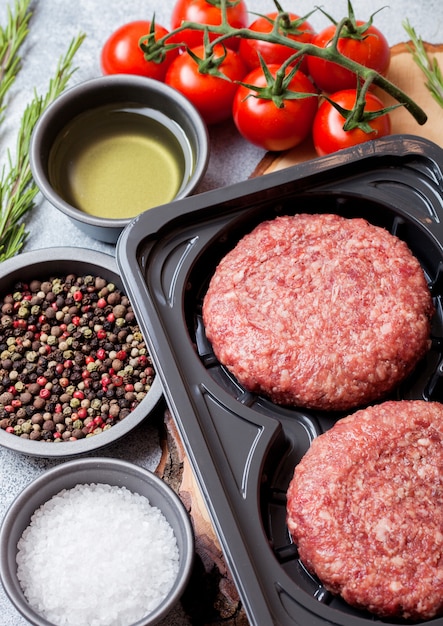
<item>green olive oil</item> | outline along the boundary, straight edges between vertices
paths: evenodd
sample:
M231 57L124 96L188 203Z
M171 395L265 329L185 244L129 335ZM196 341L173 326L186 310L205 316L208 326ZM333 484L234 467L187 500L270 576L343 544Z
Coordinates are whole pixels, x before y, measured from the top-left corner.
M130 218L148 209L171 201L189 178L192 167L190 160L191 151L183 131L173 122L159 111L128 105L103 106L81 114L72 120L57 137L50 151L49 164L49 177L53 186L66 202L90 215L113 219Z

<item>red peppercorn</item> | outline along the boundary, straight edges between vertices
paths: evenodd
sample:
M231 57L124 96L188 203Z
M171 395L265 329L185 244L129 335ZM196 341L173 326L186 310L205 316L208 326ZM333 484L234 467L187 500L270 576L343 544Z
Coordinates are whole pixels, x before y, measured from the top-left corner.
M123 383L123 378L120 376L113 376L112 379L112 383L116 386L118 387L122 385Z
M73 367L73 363L72 359L66 359L63 364L65 370L66 369L71 369Z
M75 326L79 326L81 318L78 316L73 316L71 320L71 323Z
M77 412L78 418L82 420L86 418L88 414L87 411L87 409L83 407L80 407Z
M99 348L97 351L97 359L101 360L102 362L106 357L106 352L103 348Z
M126 384L124 388L125 392L133 392L134 390L134 385L129 383L127 384Z
M53 434L53 438L55 439L59 439L63 436L62 435L60 432L56 431Z
M82 400L85 397L83 392L80 390L75 390L73 394L73 396L74 398Z
M6 429L6 432L10 433L14 433L14 428L12 426L8 426Z
M97 338L100 340L105 339L107 335L106 331L103 329L99 329L97 332Z
M105 308L107 305L106 299L102 297L99 299L96 304L98 308Z
M8 413L13 413L14 411L14 407L11 405L5 405L4 410Z
M63 410L63 408L61 404L59 403L58 402L55 406L55 413L61 413Z
M55 368L57 374L59 375L63 373L64 369L65 369L63 364L58 362Z
M39 376L36 381L41 387L44 387L47 383L47 378L43 376Z
M115 316L113 312L112 312L108 314L106 318L109 323L113 323L115 320Z
M125 350L119 350L116 354L116 358L119 360L123 361L127 358L127 354Z
M51 395L51 391L49 389L43 388L42 388L39 393L39 396L43 399L49 399Z
M16 328L22 329L26 327L26 320L22 319L17 319L13 321L13 327Z
M41 314L40 316L39 314L38 321L40 324L44 324L46 321L46 316L43 314Z
M102 387L107 387L111 382L111 378L108 376L104 375L101 380Z
M13 395L15 395L17 394L17 390L14 385L10 385L12 386L8 387L7 392Z
M20 408L22 405L22 403L20 399L16 398L11 401L11 406L15 409Z
M89 355L88 355L85 360L86 364L93 363L95 360L93 356Z
M60 386L64 388L68 386L70 383L69 379L65 377L63 377L59 379L59 382Z
M89 371L87 369L82 371L82 379L85 380L89 378L90 378L91 375Z
M77 302L81 302L83 298L83 295L81 291L75 291L73 295L74 301Z

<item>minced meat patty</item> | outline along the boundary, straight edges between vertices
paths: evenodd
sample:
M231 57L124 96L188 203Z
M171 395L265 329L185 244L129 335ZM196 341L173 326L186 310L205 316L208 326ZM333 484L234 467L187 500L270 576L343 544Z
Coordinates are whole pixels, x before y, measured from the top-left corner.
M434 307L422 268L405 243L384 229L373 225L361 218L349 219L329 214L297 214L263 222L240 240L236 247L221 260L212 278L203 303L203 320L207 336L219 361L227 367L247 390L269 396L274 403L326 410L348 410L382 398L410 373L429 348L430 322Z
M302 561L310 571L316 574L325 587L335 594L340 594L349 604L366 609L380 616L419 620L426 620L443 613L443 405L438 402L412 401L389 401L359 411L338 421L331 429L314 440L311 446L296 468L287 493L287 522Z

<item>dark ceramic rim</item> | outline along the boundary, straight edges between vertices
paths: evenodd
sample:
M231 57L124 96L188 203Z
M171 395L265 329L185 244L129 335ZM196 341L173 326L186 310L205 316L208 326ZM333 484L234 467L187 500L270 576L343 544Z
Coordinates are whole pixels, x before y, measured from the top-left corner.
M118 96L118 92L127 89L144 89L169 100L183 113L193 131L198 147L198 153L195 158L195 165L188 181L181 189L173 200L181 199L192 193L200 182L206 171L209 159L209 137L206 125L194 105L184 96L179 92L166 84L156 80L140 76L128 75L110 75L87 80L68 89L59 96L41 115L34 128L31 138L29 155L31 171L35 182L41 192L50 203L75 221L97 228L123 228L135 218L105 218L88 214L72 206L54 191L46 173L46 169L43 160L45 151L43 147L47 131L66 107L73 107L73 117L78 113L73 102L102 89L109 89L110 93L116 91L115 102L125 99Z
M102 274L106 277L112 277L123 291L127 292L120 278L115 258L109 254L93 250L73 247L55 247L25 252L2 263L2 273L0 279L0 293L5 286L17 279L28 280L32 277L47 275L51 272L57 274L65 272L85 272L98 275ZM61 458L75 456L98 450L115 442L126 435L145 420L157 407L163 392L159 376L156 374L151 388L144 400L122 421L102 433L74 442L49 443L24 439L0 429L0 446L23 454L45 458Z
M19 612L34 626L54 626L32 609L25 599L11 562L11 550L14 550L14 564L16 551L10 544L19 530L16 526L17 519L25 510L27 521L36 509L65 487L71 488L78 484L85 484L89 482L107 482L106 479L85 478L86 474L95 471L95 476L108 473L109 484L125 485L124 475L138 482L148 483L152 494L152 504L161 510L170 524L180 529L180 535L177 539L180 549L180 568L175 582L170 592L157 608L144 618L136 622L133 626L146 626L154 624L167 615L180 599L190 578L194 557L194 536L191 521L182 501L170 486L152 472L130 462L118 459L92 457L68 461L46 471L29 483L21 493L14 499L6 513L0 528L0 579L8 597ZM164 504L164 510L158 502L159 498ZM40 498L42 491L46 494L45 498ZM170 522L173 514L175 523Z

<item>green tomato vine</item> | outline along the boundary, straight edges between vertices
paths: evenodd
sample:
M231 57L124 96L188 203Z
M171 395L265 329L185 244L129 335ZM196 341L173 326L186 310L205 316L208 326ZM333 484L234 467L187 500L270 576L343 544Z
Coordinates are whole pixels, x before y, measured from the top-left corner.
M267 33L257 32L247 28L233 28L227 20L227 0L220 0L222 20L219 25L202 24L185 20L179 27L156 41L151 36L142 37L139 43L147 61L161 62L166 50L183 46L178 43L167 43L172 38L177 42L177 36L181 31L189 29L218 35L211 41L205 36L205 58L199 62L199 70L204 73L210 65L215 46L222 44L227 39L234 37L264 41L273 44L281 44L293 49L294 53L290 59L290 64L306 55L318 57L337 64L354 73L358 90L358 96L353 109L348 116L352 118L352 123L364 122L365 94L371 85L375 85L393 97L400 106L404 106L419 124L423 125L427 120L427 114L412 98L384 76L372 69L360 64L344 55L338 50L338 42L341 37L352 32L355 37L364 37L365 30L372 24L374 13L365 25L357 27L351 2L348 0L348 15L338 22L325 14L336 26L336 32L330 46L324 48L292 39L279 32L279 24L291 21L288 13L283 11L278 1L274 0L278 13L272 30ZM388 107L379 111L377 115L388 113L393 107ZM272 98L276 98L275 87ZM284 65L289 67L289 62Z

